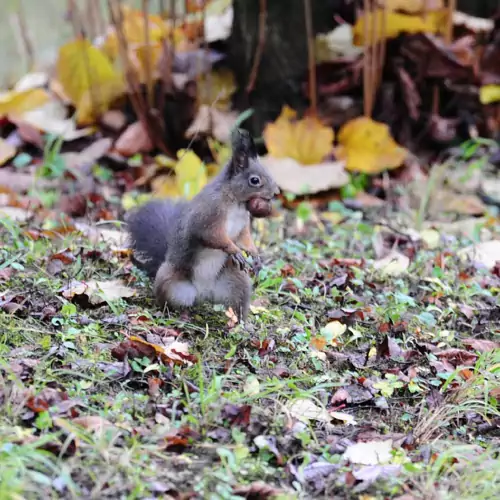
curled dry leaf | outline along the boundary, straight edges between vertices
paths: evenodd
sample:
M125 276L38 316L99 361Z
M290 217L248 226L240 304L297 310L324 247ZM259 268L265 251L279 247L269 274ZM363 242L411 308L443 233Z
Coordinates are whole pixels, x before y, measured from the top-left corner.
M374 121L367 117L358 117L345 124L341 129L338 136L339 145L336 152L337 157L346 161L346 168L350 171L372 174L377 174L385 170L400 167L403 163L407 155L407 150L397 144L390 134L389 128L386 124Z
M268 168L278 185L283 191L298 195L312 194L331 189L343 187L349 183L349 177L345 170L345 165L343 161L333 162L327 162L320 164L303 166L295 160L291 158L275 158L269 155L261 158L262 163Z
M334 135L332 128L323 125L316 117L305 117L299 120L295 111L287 106L284 106L280 115L275 122L266 125L263 134L264 140L270 156L276 158L291 158L303 165L316 165L322 162L323 159L332 152L332 146Z
M95 119L109 109L110 104L125 91L123 76L117 72L108 58L101 50L93 46L89 40L83 39L76 39L64 45L60 49L56 67L57 77L63 88L65 93L77 107L77 122L82 125L93 123Z
M231 130L237 118L237 114L234 112L220 110L207 105L201 105L192 123L185 134L187 138L192 138L200 134L207 135L214 137L216 140L226 144L230 143Z

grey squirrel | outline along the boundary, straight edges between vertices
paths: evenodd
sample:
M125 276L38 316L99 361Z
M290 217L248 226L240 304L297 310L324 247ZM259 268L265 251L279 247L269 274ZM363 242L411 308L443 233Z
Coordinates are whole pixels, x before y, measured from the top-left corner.
M250 216L263 217L271 214L271 199L279 193L279 188L268 171L258 159L254 142L249 133L237 128L232 135L232 157L217 176L190 201L155 200L148 203L128 215L127 222L135 264L154 279L154 291L158 304L163 307L186 308L204 302L222 304L233 309L241 321L247 320L252 289L251 281L245 269L246 262L241 250L253 255L258 254L250 232Z

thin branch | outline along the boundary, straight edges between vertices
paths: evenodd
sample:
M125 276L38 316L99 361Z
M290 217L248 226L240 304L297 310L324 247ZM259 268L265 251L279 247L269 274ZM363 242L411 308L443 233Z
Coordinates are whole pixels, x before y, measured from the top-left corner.
M311 103L312 115L317 116L317 100L316 77L316 66L314 44L314 36L311 6L311 0L304 0L304 8L307 40L308 56L309 78L309 95Z
M152 62L151 58L151 54L152 48L150 43L149 20L149 0L142 0L142 13L144 21L144 32L145 48L144 59L145 71L146 83L147 99L149 108L152 108L154 104L153 99L154 98L153 91Z
M370 43L369 39L368 16L370 10L369 5L369 0L363 0L363 11L364 21L363 28L364 40L363 73L363 106L364 116L367 117L370 115L369 100L369 93L371 72L370 71Z
M35 61L35 53L32 40L31 39L27 25L26 20L24 8L22 0L19 0L19 4L18 9L15 15L19 29L20 38L28 61L29 71L32 71Z
M372 37L370 45L371 56L370 63L370 84L369 93L370 97L369 104L369 116L371 116L373 112L374 102L376 94L377 76L379 67L378 62L378 49L379 39L378 20L379 22L378 9L376 5L372 0L372 28L371 33Z
M259 68L263 53L266 39L267 23L267 0L260 0L259 9L258 38L258 42L252 67L248 83L246 89L246 93L251 93L255 86Z

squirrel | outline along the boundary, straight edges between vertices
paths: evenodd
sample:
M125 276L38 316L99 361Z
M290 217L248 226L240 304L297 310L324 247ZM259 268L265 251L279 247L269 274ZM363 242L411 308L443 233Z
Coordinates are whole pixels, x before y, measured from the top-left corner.
M242 250L255 257L258 252L251 235L250 216L263 217L271 214L271 200L279 193L279 189L271 175L259 160L253 139L247 131L236 129L232 137L232 156L217 176L190 201L152 200L129 214L127 219L134 264L154 279L154 291L157 302L161 307L186 308L205 302L224 305L231 308L243 323L247 320L252 290L252 282L245 269L246 263Z

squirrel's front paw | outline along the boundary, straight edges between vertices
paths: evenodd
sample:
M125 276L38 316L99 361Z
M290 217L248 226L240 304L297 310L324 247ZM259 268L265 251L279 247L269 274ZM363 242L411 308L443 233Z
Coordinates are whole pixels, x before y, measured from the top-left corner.
M237 252L239 253L233 254L231 256L234 263L240 270L244 270L247 265L248 265L246 260L241 252Z

